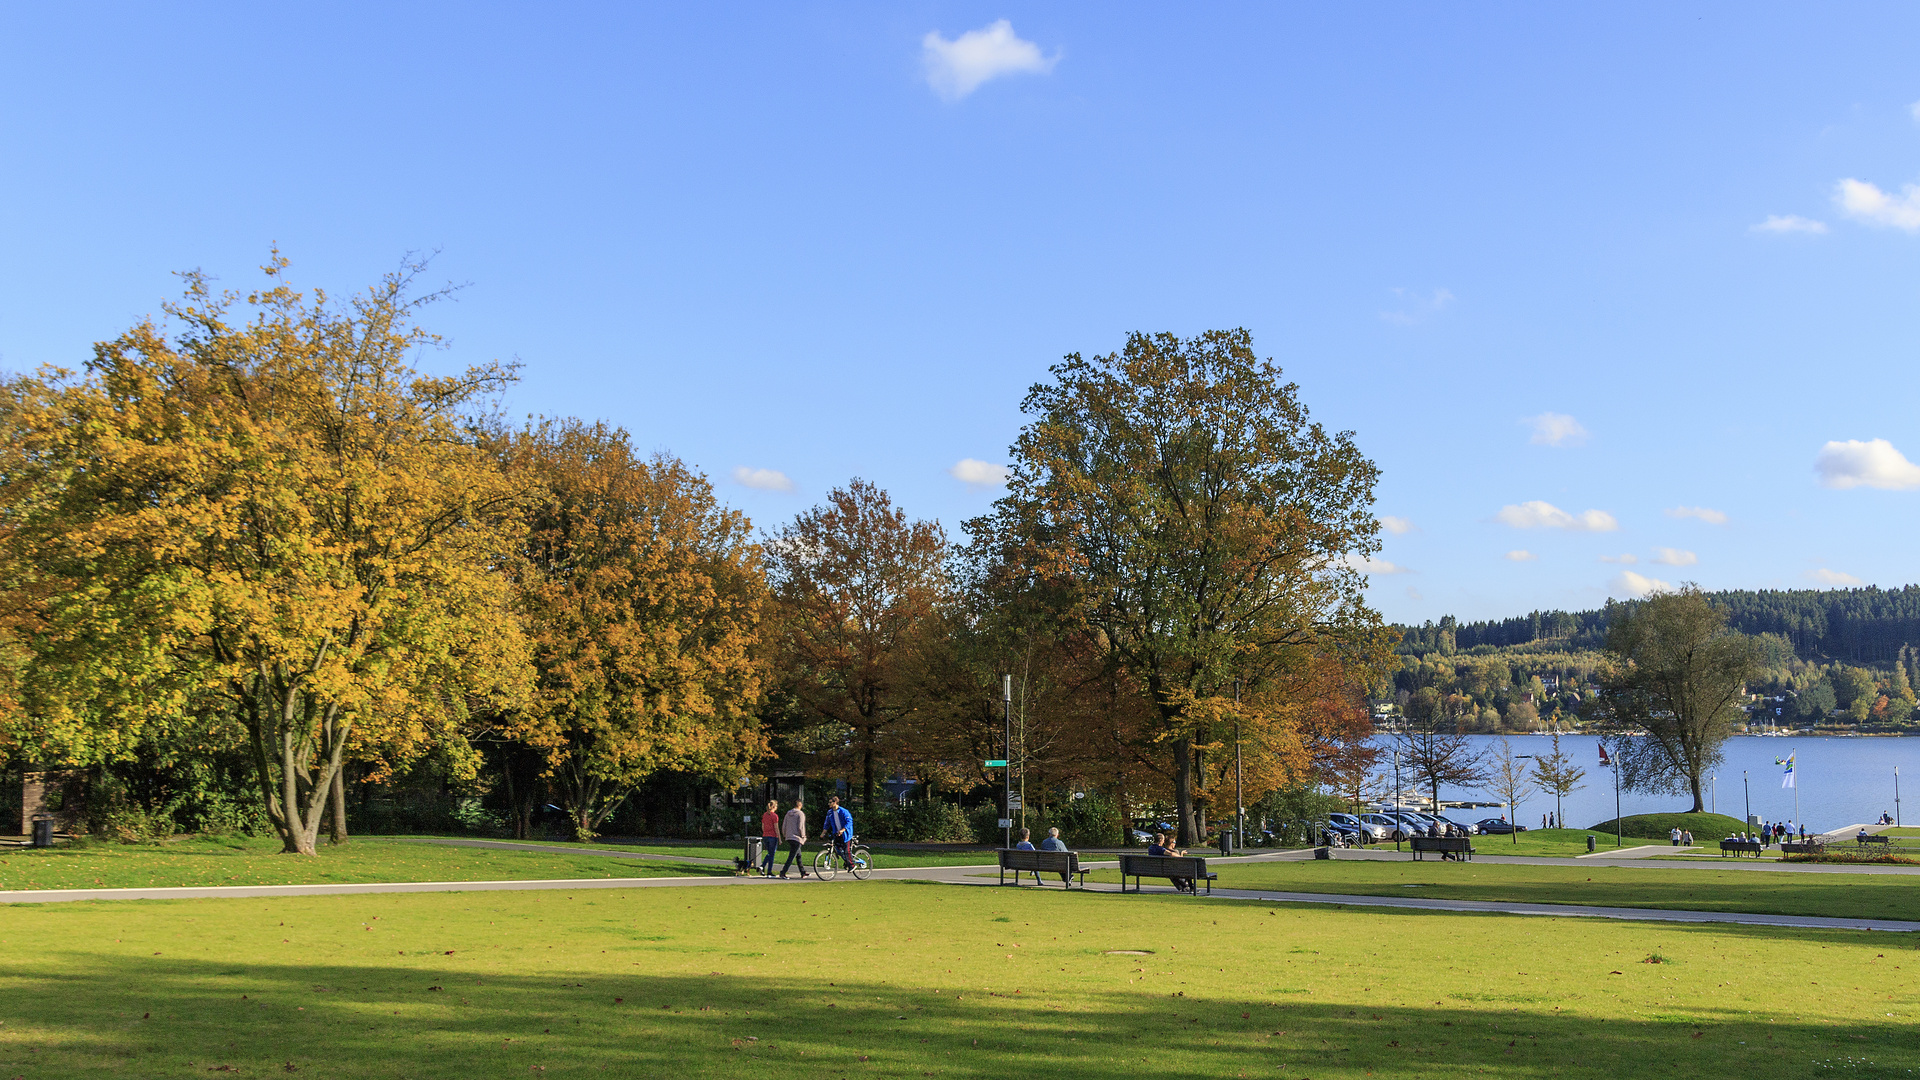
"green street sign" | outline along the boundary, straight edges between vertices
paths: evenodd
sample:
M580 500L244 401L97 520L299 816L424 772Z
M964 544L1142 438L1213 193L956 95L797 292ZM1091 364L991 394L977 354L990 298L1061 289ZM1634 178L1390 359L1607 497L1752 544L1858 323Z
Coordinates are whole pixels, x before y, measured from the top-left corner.
M1006 767L1008 764L1007 760L1001 759L987 760L984 763L986 767Z

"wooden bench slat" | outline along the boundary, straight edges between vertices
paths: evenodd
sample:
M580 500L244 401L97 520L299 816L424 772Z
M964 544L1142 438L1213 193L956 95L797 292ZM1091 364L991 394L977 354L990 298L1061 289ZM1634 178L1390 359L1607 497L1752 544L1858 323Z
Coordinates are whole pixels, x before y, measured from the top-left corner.
M1205 858L1189 856L1163 856L1120 854L1123 891L1126 877L1136 878L1136 892L1139 878L1148 877L1207 881L1209 894L1211 890L1211 882L1217 878L1217 874L1207 872Z
M1015 883L1019 884L1019 875L1025 872L1071 874L1079 875L1084 888L1084 875L1090 871L1079 867L1078 852L1010 849L1002 849L998 852L1002 885L1008 870L1013 870Z

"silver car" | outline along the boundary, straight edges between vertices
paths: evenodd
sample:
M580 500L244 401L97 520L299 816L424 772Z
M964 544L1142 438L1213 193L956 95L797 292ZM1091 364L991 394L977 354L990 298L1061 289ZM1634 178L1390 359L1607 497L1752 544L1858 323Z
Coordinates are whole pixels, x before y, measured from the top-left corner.
M1366 824L1380 828L1384 833L1383 839L1389 839L1397 841L1410 838L1413 834L1413 828L1409 823L1387 814L1372 814L1362 815L1361 820Z

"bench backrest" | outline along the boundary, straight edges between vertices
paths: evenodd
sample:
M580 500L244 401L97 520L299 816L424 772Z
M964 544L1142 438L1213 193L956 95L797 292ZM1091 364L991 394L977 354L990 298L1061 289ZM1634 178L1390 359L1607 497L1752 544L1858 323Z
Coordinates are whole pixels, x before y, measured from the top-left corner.
M1757 851L1762 849L1763 845L1757 841L1735 841L1724 840L1719 843L1723 850L1752 850Z
M1077 852L1009 849L1001 849L999 853L1000 867L1004 869L1056 872L1077 872Z
M1178 877L1182 878L1199 877L1206 875L1206 862L1205 858L1186 856L1157 856L1122 854L1120 858L1122 876Z
M1414 850L1447 851L1466 851L1470 849L1470 838L1464 837L1412 837L1410 842Z

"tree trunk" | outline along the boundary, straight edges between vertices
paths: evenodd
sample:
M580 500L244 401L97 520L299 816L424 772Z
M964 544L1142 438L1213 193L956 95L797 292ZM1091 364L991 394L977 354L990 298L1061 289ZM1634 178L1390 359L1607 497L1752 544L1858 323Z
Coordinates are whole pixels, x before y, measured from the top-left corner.
M1693 803L1690 813L1703 813L1705 809L1701 781L1697 773L1690 777L1690 785Z
M1191 769L1192 757L1192 744L1190 736L1182 736L1173 743L1174 761L1174 780L1176 803L1176 847L1187 847L1194 841L1194 805Z
M344 790L344 768L335 768L331 784L331 794L332 828L331 843L335 845L346 844L349 838L348 831L346 800Z

